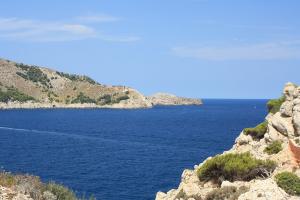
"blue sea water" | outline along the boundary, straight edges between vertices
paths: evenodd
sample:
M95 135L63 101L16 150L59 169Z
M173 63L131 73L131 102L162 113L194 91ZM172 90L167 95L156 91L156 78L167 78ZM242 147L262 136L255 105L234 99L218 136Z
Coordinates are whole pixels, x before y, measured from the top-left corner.
M123 110L101 109L57 109L49 110L45 109L31 110L0 110L0 164L5 170L17 173L27 173L40 176L43 181L52 180L70 187L80 195L86 194L86 196L93 194L99 200L153 200L157 191L165 191L178 186L182 171L186 168L191 168L208 157L228 149L233 145L235 139L243 128L255 125L263 120L266 114L266 100L204 100L204 106L194 106L158 107L151 109Z

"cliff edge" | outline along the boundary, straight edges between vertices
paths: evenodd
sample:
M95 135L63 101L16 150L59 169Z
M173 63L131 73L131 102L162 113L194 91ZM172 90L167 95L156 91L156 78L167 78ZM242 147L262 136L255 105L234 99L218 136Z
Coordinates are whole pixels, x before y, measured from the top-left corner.
M265 119L265 121L253 128L245 128L237 138L232 148L222 154L208 158L199 165L195 165L193 170L185 169L182 175L181 182L178 188L170 190L166 193L158 192L156 196L156 200L247 200L293 200L300 199L300 141L300 88L292 83L287 83L284 88L283 93L283 97L274 100L270 100L267 105L269 112Z

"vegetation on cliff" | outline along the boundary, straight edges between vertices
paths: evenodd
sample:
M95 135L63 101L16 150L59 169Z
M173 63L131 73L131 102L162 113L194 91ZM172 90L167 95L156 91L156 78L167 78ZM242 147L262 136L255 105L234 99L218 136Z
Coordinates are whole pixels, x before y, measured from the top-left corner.
M251 156L249 152L245 153L238 154L234 153L230 153L216 156L208 160L198 169L197 173L200 181L206 181L213 180L219 182L224 181L222 180L235 181L240 180L247 181L251 180L257 177L267 176L268 173L273 171L276 166L275 162L268 160L260 160L255 158Z
M205 199L206 200L222 200L226 199L231 200L238 200L238 197L242 194L248 191L250 189L248 188L243 186L239 188L232 186L226 186L224 187L215 189L209 193L207 195Z
M296 195L300 196L300 178L296 175L294 173L288 172L284 172L277 174L275 177L277 185L283 189L287 193L291 195Z
M279 153L283 148L282 147L282 142L277 140L275 141L274 141L267 146L264 150L264 152L270 155Z
M36 176L26 175L14 175L8 172L6 172L2 171L1 173L0 171L0 186L13 189L16 193L10 195L16 195L17 192L28 194L32 199L53 200L55 199L60 200L85 200L86 198L76 196L75 192L70 189L67 187L60 184L58 184L54 182L45 183L41 182L40 178ZM91 200L96 199L92 196L87 199Z
M259 140L263 138L265 133L267 132L267 124L268 124L266 120L265 122L263 122L257 125L256 127L252 128L245 128L244 130L244 134L249 135L254 139L257 140Z
M281 98L269 100L267 104L267 107L269 112L274 114L279 111L280 108L282 104L285 100L285 97L279 97Z

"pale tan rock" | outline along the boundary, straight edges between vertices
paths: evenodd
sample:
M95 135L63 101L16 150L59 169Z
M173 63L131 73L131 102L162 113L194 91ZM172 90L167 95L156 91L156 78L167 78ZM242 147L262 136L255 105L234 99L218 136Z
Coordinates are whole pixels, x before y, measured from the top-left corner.
M280 110L280 112L282 116L287 117L292 117L293 111L293 101L286 101L281 105Z
M292 117L282 117L280 113L278 111L276 114L268 116L267 120L277 131L286 136L294 136L294 129L292 121Z
M273 179L269 178L268 179L262 180L251 180L249 186L250 186L249 191L239 196L238 200L287 200L291 198L285 191L278 187L276 183Z
M285 97L286 100L288 101L292 101L294 97L295 93L295 91L296 87L295 84L294 84L290 82L288 82L287 84L286 82L284 89L283 88L283 93Z
M252 137L250 135L246 135L242 132L243 133L239 133L241 134L236 138L235 143L239 145L249 144L249 143L253 141Z

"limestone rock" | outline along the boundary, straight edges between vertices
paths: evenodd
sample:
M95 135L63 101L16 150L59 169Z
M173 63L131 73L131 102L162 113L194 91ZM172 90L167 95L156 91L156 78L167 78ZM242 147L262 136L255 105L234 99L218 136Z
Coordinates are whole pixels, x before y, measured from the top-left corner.
M287 82L285 86L283 92L284 95L286 100L288 101L292 101L294 97L295 93L296 86L294 86L296 85L290 82Z
M280 110L280 112L282 116L287 117L292 117L293 111L293 102L291 101L286 101L281 105Z
M269 178L265 180L254 180L249 183L250 187L249 191L239 196L238 200L272 200L284 200L291 199L291 198L287 193L277 186L276 182L270 178Z
M241 145L248 144L252 141L253 141L252 137L250 135L246 135L242 132L236 139L235 142L236 144Z
M279 112L275 114L268 117L267 120L277 131L286 136L294 136L294 128L292 122L292 118L290 117L282 117L280 113Z

